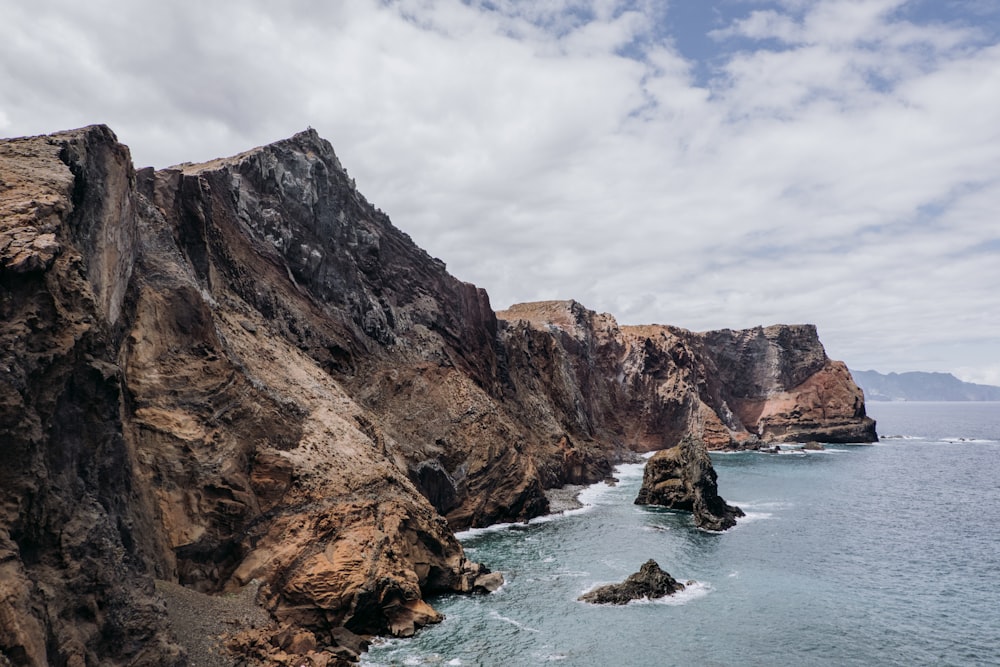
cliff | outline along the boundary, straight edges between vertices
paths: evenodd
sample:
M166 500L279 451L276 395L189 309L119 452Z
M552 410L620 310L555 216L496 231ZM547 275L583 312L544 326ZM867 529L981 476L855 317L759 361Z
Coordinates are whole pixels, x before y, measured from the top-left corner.
M842 362L829 360L813 325L786 325L698 333L666 325L620 326L609 314L596 314L571 300L516 305L498 314L509 373L520 397L527 397L521 412L569 416L563 427L572 437L619 445L623 449L642 452L674 447L688 433L703 441L709 450L755 448L764 443L816 440L827 442L870 442L877 439L874 422L865 415L864 398Z
M133 168L127 148L104 126L0 143L0 657L16 664L184 664L183 639L171 632L156 578L206 595L238 591L253 582L274 626L233 642L276 660L336 661L321 647L355 645L349 632L405 635L440 617L422 598L435 592L489 590L498 578L466 558L452 530L546 513L545 488L599 480L630 453L674 446L689 432L714 447L741 447L781 439L875 439L859 393L840 363L827 360L812 327L786 327L698 334L671 327L624 327L573 302L520 305L496 316L484 291L454 278L360 195L329 144L311 131L234 157L158 170Z

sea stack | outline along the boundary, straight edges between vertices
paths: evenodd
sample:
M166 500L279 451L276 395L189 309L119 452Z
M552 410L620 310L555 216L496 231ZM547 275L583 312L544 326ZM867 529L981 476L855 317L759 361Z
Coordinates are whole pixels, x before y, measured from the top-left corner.
M634 503L644 505L658 505L673 509L692 512L696 526L705 530L720 531L736 526L736 519L745 515L740 508L728 505L718 494L717 477L704 444L694 436L687 435L674 447L659 451L650 458L645 467L642 486Z
M604 604L623 605L635 600L646 599L658 599L686 589L685 585L678 582L668 573L661 569L655 560L651 559L642 565L639 571L630 575L623 583L605 585L588 592L577 599L594 604Z

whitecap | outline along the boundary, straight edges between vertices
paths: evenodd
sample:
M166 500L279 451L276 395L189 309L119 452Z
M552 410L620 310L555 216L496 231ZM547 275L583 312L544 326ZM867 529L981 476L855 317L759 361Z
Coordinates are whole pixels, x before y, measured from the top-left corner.
M596 506L593 504L584 503L581 507L565 510L560 514L553 516L565 516L565 517L582 515L592 511Z
M665 532L671 530L671 528L667 526L651 525L645 525L641 527L641 531L648 532Z
M586 487L578 494L577 499L584 507L569 511L565 514L578 513L589 510L601 503L605 496L614 488L607 483L602 481Z
M776 510L787 509L793 507L794 503L783 501L778 501L758 500L746 501L730 500L729 503L737 506L744 510Z
M631 601L624 605L601 604L597 606L614 608L619 606L640 605L656 605L678 606L706 596L712 590L712 586L708 583L696 581L690 581L685 584L685 589L669 595L653 599L646 597ZM602 586L609 585L610 581L603 583L596 583L578 594L577 598Z
M519 524L510 522L504 523L493 524L489 526L476 528L471 528L461 531L455 532L455 537L460 541L495 532L499 532L507 530L514 526Z
M744 516L736 518L738 524L734 528L738 527L743 524L751 523L756 521L770 519L773 517L773 513L767 512L761 512L745 511Z
M673 595L648 601L650 604L660 604L672 606L677 606L686 604L690 602L707 596L712 589L711 585L705 582L694 581L687 584L685 589L676 593Z
M1000 441L987 439L970 438L962 437L950 437L948 438L944 438L940 441L952 444L998 444Z
M563 569L557 572L557 576L574 577L584 577L589 576L590 573L585 571Z
M530 627L512 618L503 615L496 611L491 611L490 617L513 625L519 629L529 632L536 633L540 633L540 630Z

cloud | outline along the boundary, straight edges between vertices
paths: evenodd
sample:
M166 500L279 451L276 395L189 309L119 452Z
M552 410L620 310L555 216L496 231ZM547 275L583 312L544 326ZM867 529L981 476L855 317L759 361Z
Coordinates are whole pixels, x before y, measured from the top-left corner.
M918 21L912 4L898 0L824 0L819 2L719 3L714 58L697 64L678 51L670 5L640 1L568 0L546 3L433 0L203 4L43 0L5 10L6 37L0 44L0 131L27 135L106 121L130 147L137 163L159 166L232 154L314 125L331 142L363 193L457 276L487 288L496 306L542 298L574 298L627 322L666 322L699 329L815 321L832 356L879 370L940 370L975 366L962 341L986 364L1000 364L996 215L1000 193L1000 45L970 14Z

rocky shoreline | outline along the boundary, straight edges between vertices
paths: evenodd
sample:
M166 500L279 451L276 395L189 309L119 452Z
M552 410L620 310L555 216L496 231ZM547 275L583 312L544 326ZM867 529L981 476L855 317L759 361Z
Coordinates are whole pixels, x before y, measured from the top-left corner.
M579 499L580 494L588 485L579 485L569 484L558 488L554 488L545 490L545 496L548 501L551 514L561 514L573 510L583 508L584 504Z
M739 449L790 441L857 442L877 439L861 393L841 362L829 359L811 324L696 333L667 325L625 326L572 300L519 304L495 313L485 291L452 276L360 194L330 145L312 130L227 158L160 169L137 169L111 129L100 125L43 136L0 140L0 443L0 656L21 665L86 664L175 667L197 652L163 602L189 599L172 586L221 599L259 581L256 599L272 621L255 645L268 660L341 660L364 635L406 636L441 618L424 597L449 592L470 594L497 585L497 575L466 557L455 531L523 520L574 507L574 488L608 478L615 463L646 452L675 448L689 435L704 449Z

